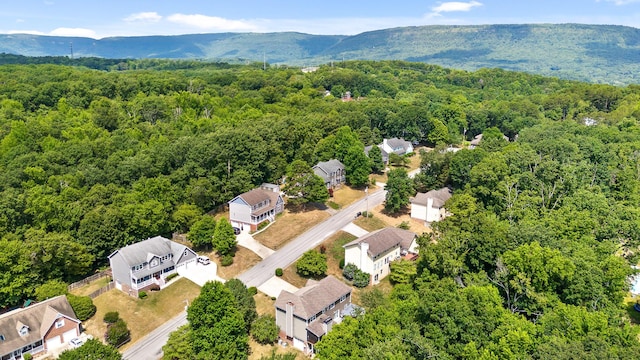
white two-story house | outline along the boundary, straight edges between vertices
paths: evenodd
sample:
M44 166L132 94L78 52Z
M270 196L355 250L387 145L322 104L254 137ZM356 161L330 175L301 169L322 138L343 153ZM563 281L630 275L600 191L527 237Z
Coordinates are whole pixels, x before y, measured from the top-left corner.
M443 220L449 214L443 205L452 197L452 191L448 188L442 188L437 190L432 190L426 193L419 193L414 197L410 199L411 207L411 218L422 220L426 222L427 224Z
M271 222L275 221L275 216L284 211L284 201L278 185L270 184L263 184L258 188L254 189L237 196L229 202L229 213L232 226L244 230L256 231L261 223L267 221Z
M156 236L124 247L115 251L108 256L116 288L133 296L138 296L139 291L146 290L156 286L163 287L167 276L178 271L180 267L195 266L197 259L197 254L188 247L160 236Z
M408 253L417 254L418 250L416 241L417 235L410 231L393 227L389 227L372 232L344 245L345 253L345 264L353 264L362 271L371 275L371 283L376 284L390 273L390 266L391 262Z

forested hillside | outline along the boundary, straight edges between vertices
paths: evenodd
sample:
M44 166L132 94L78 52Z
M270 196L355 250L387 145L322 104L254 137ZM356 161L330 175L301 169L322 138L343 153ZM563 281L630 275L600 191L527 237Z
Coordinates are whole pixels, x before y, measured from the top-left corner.
M433 151L424 158L421 188L434 188L447 184L456 190L448 206L454 215L436 226L435 236L422 239L417 275L394 287L390 295L372 293L362 298L367 314L338 326L318 345L320 358L528 358L636 358L638 353L637 327L631 326L623 304L631 262L635 264L640 236L640 101L640 88L579 83L500 70L456 71L425 64L395 61L375 62L346 62L309 73L298 70L212 64L191 68L166 60L154 70L99 71L60 65L3 65L0 72L0 308L14 306L33 295L39 284L58 279L69 282L93 272L115 248L152 236L186 230L205 213L261 183L279 181L291 161L299 159L311 164L323 159L327 138L346 126L354 131L364 145L379 143L382 137L400 136L429 145L461 144L484 132L481 148L450 153ZM350 90L355 101L342 102L340 96Z
M339 35L317 35L289 32L267 33L224 33L169 36L117 37L99 39L18 34L0 34L0 53L34 56L97 57L119 59L163 58L168 59L186 59L243 63L248 61L265 62L275 65L312 66L347 60L400 60L429 63L446 67L473 71L482 68L498 68L566 79L618 85L640 83L640 29L622 26L574 24L512 24L512 25L428 26L404 27L377 30L349 36Z

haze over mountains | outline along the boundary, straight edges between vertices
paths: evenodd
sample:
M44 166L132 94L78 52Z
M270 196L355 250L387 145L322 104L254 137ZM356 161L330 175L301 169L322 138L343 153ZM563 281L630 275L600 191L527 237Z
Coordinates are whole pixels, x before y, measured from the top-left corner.
M621 85L640 82L640 29L622 26L567 24L531 24L525 25L424 26L396 28L367 32L352 36L332 35L314 35L290 32L266 33L224 33L169 36L119 37L99 39L29 35L0 35L0 52L29 56L72 56L77 57L198 59L229 62L254 61L301 66L310 66L345 60L404 60L430 63L457 69L473 70L485 67L528 72L542 75L593 82Z

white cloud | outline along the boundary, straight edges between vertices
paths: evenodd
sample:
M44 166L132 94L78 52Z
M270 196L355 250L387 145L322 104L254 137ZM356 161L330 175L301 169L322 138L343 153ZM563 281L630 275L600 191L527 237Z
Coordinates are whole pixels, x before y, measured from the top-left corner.
M242 31L254 31L258 29L257 26L249 22L237 20L231 20L218 17L215 17L198 14L187 15L178 13L168 16L167 19L171 22L188 26L204 30Z
M132 14L125 18L124 17L124 21L129 22L134 22L138 21L145 22L157 22L161 20L162 18L163 17L156 12L141 12L139 13Z
M611 2L618 6L623 5L640 2L640 0L603 0L606 2ZM598 0L597 0L597 2L601 2Z
M471 1L469 2L444 2L439 5L432 8L433 13L438 14L445 12L466 12L470 10L475 7L482 6L483 4L477 1Z
M80 28L65 28L57 28L51 31L48 35L57 36L83 37L96 38L96 32L90 29Z

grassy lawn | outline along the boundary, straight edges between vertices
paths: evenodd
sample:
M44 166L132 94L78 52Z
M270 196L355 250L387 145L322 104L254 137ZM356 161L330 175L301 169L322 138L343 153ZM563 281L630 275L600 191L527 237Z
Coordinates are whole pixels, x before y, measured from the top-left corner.
M107 276L94 281L88 284L82 286L71 291L72 294L80 296L86 296L99 289L109 284L111 278Z
M280 248L290 241L317 224L328 218L330 214L323 210L315 208L311 206L307 206L307 211L292 212L286 208L283 215L278 217L276 221L261 233L254 235L254 239L266 246L272 249L276 250Z
M342 271L339 267L339 263L344 257L344 250L343 245L356 239L356 236L342 231L341 230L324 241L316 250L319 251L321 246L325 246L326 250L328 270L327 269L327 274L338 278L342 278Z
M370 232L390 226L396 227L403 222L409 223L409 230L419 235L423 233L428 233L432 231L429 227L425 226L423 221L410 218L410 209L408 208L396 214L389 214L384 211L384 204L381 204L370 210L374 217L368 218L361 217L354 221L355 224Z
M187 300L191 301L200 294L200 287L187 279L182 278L160 291L148 292L148 297L144 299L133 298L119 290L114 289L95 298L94 303L97 308L96 314L90 319L86 321L83 325L87 332L98 339L102 339L106 330L106 325L103 321L104 313L112 311L117 311L127 324L131 332L131 342L123 346L121 350L132 344L184 310Z
M371 217L360 217L352 222L356 225L370 232L384 228L390 226L380 218L376 215L379 215L375 213L375 209L373 209L371 213L375 214Z
M343 208L364 197L365 194L363 189L355 189L345 185L334 191L334 196L329 200L335 203L341 208Z
M221 258L216 255L215 252L205 253L209 258L217 264L217 275L224 279L228 280L247 270L262 260L259 256L250 250L241 246L237 246L233 264L225 267L221 265Z

